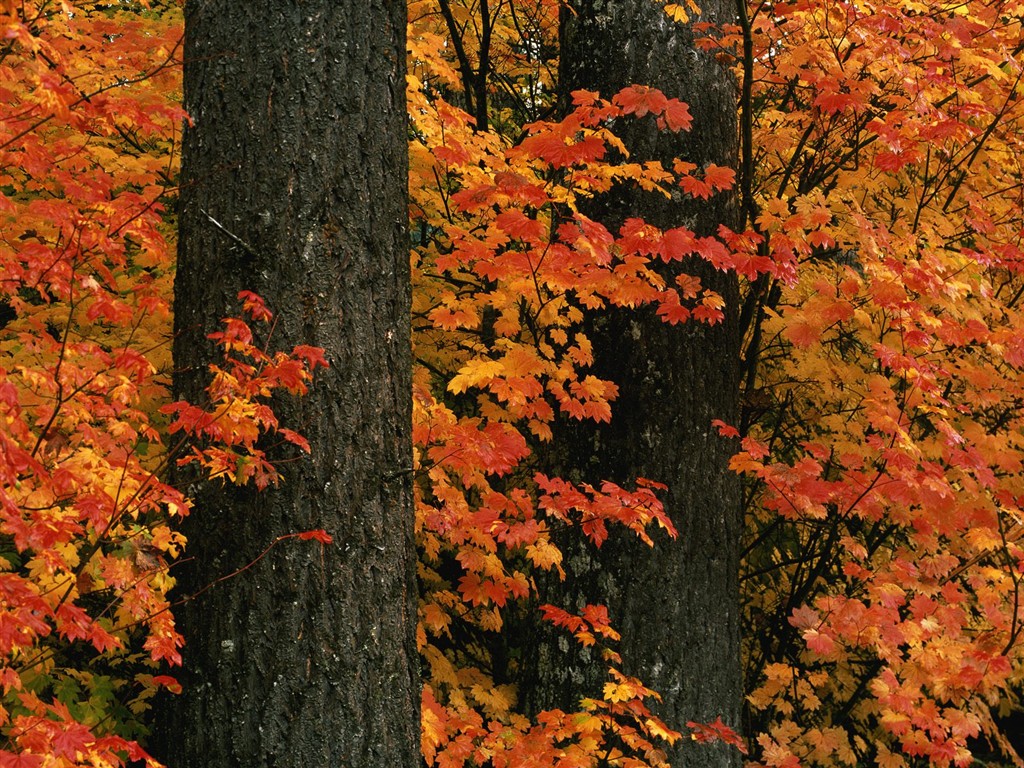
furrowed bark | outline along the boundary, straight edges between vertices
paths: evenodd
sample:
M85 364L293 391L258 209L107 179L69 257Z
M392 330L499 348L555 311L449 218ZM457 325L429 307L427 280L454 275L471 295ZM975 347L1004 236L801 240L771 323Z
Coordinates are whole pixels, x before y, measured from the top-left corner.
M181 598L252 562L278 536L322 527L334 537L334 544L288 540L242 573L214 586L178 611L186 642L181 699L169 703L157 751L174 768L390 767L419 765L418 662L414 639L416 587L411 488L410 307L406 195L405 4L396 0L309 0L299 3L190 0L186 5L185 104L194 123L185 131L180 208L180 249L175 291L174 389L177 397L201 402L216 352L205 336L238 310L237 293L245 288L262 296L276 316L268 346L276 350L302 343L323 347L330 364L303 398L279 398L272 404L281 424L305 435L313 449L310 457L278 452L284 482L264 492L190 478L195 509L185 525L189 559L176 570Z

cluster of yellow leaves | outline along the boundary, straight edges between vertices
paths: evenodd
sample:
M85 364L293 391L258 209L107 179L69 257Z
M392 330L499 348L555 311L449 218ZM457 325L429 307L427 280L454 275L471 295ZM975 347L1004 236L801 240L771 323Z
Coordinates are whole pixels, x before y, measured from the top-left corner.
M507 138L451 103L480 104L487 88L468 95L482 72L481 38L451 65L435 43L445 32L417 33L423 20L445 16L424 3L413 16L410 94L414 295L418 372L417 443L428 481L419 487L419 532L428 558L420 565L425 595L420 641L432 669L431 698L451 730L431 741L426 753L440 765L487 741L482 714L522 735L512 702L481 696L494 687L486 641L453 636L460 623L497 633L507 601L530 594L529 568L563 568L547 527L571 509L597 543L607 534L598 510L620 504L622 489L577 489L539 476L533 479L548 496L538 520L530 480L516 469L528 455L530 441L551 439L550 423L558 411L577 418L609 419L616 385L585 375L593 353L580 327L584 316L605 306L656 303L667 322L720 318L721 302L689 277L665 287L651 261L696 255L748 278L750 403L743 429L765 437L748 437L734 467L757 477L747 569L755 583L747 609L783 625L750 643L753 720L764 724L759 758L767 764L901 759L899 753L962 761L979 715L959 719L952 704L931 712L931 684L962 702L1006 683L1005 668L991 651L943 665L939 633L905 627L894 552L910 546L904 531L938 525L936 504L964 482L938 463L924 471L904 416L908 398L917 397L939 440L955 442L942 387L922 388L923 377L943 372L919 360L894 367L895 331L904 358L908 317L934 331L934 317L963 317L959 299L972 290L963 265L988 266L973 254L945 252L910 273L898 261L922 250L917 232L900 235L901 203L917 180L904 178L869 129L849 130L846 94L859 93L892 62L859 38L848 46L864 68L841 82L814 69L848 55L835 39L823 35L817 6L757 9L757 62L756 141L756 177L749 177L752 230L701 239L684 230L661 231L632 219L616 234L578 213L576 202L623 183L706 198L734 182L730 170L676 163L672 169L632 163L607 120L654 115L664 130L689 127L689 112L657 92L637 85L604 101L596 94L574 93L574 110L558 123L535 121ZM909 698L912 727L883 739L891 704L868 683L898 662L935 678ZM798 653L804 643L804 664L843 663L834 676L811 675L816 685L834 690L793 701L790 689L759 695L763 671ZM620 506L640 531L662 518L634 496ZM587 645L597 640L588 623L548 610L548 616ZM869 585L837 596L856 574L843 549L872 551L858 577ZM813 601L822 619L810 627L789 622L803 603ZM970 595L1009 595L1005 585L975 583ZM986 679L965 685L949 680L983 665ZM929 552L907 552L904 559L946 556L944 537ZM947 508L946 538L969 527ZM884 25L866 37L885 52L890 45ZM614 704L627 688L609 682L604 702ZM792 723L797 711L815 713L800 728ZM849 156L848 137L866 144ZM807 63L800 59L816 46L823 50ZM928 204L912 226L924 227ZM926 650L906 659L907 646ZM468 5L459 18L478 18ZM808 20L803 37L794 22ZM946 172L947 184L966 185Z
M818 1L751 5L732 41L753 43L746 71L753 97L744 106L752 128L749 257L777 265L750 288L743 450L733 466L753 478L745 568L750 722L756 724L761 765L906 765L921 757L939 766L968 764L980 734L993 732L992 709L1013 694L1020 655L1024 467L1022 463L1021 250L1024 214L1022 192L1021 5L1015 2L878 4Z
M176 14L83 3L75 7L33 2L5 5L0 11L0 346L0 580L4 597L0 601L0 765L115 765L146 757L131 739L142 733L137 719L158 687L174 684L170 678L154 676L143 660L177 662L180 643L164 597L172 582L165 561L177 555L183 542L167 521L187 508L182 495L159 479L164 453L153 416L166 391L157 371L169 364L166 341L172 260L160 213L174 170L171 150L182 114L176 103L178 76L173 65L180 29Z

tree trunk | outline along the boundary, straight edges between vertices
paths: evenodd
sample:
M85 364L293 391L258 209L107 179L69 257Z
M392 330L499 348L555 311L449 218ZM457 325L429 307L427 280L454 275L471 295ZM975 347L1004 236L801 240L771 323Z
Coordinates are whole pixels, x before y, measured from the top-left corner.
M738 566L742 519L739 480L727 467L735 446L711 428L713 418L736 423L739 395L738 285L735 275L718 272L705 263L693 261L664 269L669 281L684 269L726 299L726 321L712 327L695 322L669 327L651 311L611 310L592 318L590 332L597 360L597 374L621 385L610 426L566 426L553 444L566 440L569 447L553 459L553 470L570 479L595 482L606 478L628 486L639 476L669 484L664 506L680 533L677 540L659 535L653 551L622 530L599 549L564 536L569 577L565 583L548 583L544 600L580 609L587 602L608 604L613 622L620 630L624 670L660 692L664 702L653 709L678 729L688 721L709 722L719 717L738 728L742 688L740 659ZM635 161L684 159L701 167L708 163L735 167L738 143L736 87L730 72L710 54L695 48L690 27L673 23L653 0L571 0L563 15L560 91L595 90L607 98L631 83L653 86L690 104L695 127L686 135L658 131L650 120L615 126ZM627 217L639 217L660 227L688 226L701 235L714 234L720 224L736 225L735 196L721 194L708 200L672 199L628 188L597 199L585 212L615 231ZM573 706L581 695L600 695L599 665L586 649L570 650L546 631L534 655L538 666L526 675L523 694L530 709ZM668 752L673 766L738 766L740 755L732 746L697 744L686 737ZM701 2L700 22L732 22L731 6L724 0Z
M415 557L411 492L411 377L405 90L405 4L396 0L308 0L304 2L191 0L186 4L185 103L193 122L184 137L174 347L176 396L201 402L216 352L205 336L238 310L238 290L260 293L276 316L269 346L286 350L299 343L324 347L330 366L304 398L279 398L272 404L282 424L307 436L312 457L292 458L282 465L284 483L263 493L194 479L190 490L196 506L185 527L189 560L178 568L179 595L190 595L250 563L280 535L323 527L335 538L331 545L292 540L280 543L251 567L187 602L178 614L186 641L182 697L171 703L158 752L174 768L399 768L419 765L418 660L415 644Z

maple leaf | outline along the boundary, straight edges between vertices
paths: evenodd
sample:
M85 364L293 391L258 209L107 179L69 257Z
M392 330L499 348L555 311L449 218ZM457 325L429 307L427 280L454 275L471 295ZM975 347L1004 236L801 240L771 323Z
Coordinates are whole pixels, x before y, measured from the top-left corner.
M673 3L666 3L664 10L675 23L687 23L690 17L686 9L681 4Z
M89 729L83 725L72 723L65 723L62 729L51 741L53 752L56 756L73 760L79 754L87 752L88 748L95 738Z
M623 114L642 117L650 113L659 115L663 113L669 102L668 98L659 90L646 86L634 85L623 89L613 96L612 102L621 109Z
M820 655L825 656L832 654L835 650L835 643L833 639L826 634L813 629L807 629L803 634L804 640L810 650Z
M306 453L310 453L310 446L308 442L304 437L293 431L283 427L279 427L277 431L288 442L297 446Z
M31 753L25 753L15 754L5 750L0 750L0 767L5 768L40 768L44 762L43 756Z
M658 126L676 132L689 130L692 126L692 116L687 104L677 99L669 99L663 109L661 115L658 119Z
M710 723L703 723L688 721L685 725L691 729L691 737L694 741L703 742L721 741L736 747L744 755L748 754L747 748L742 738L732 728L725 724L720 716Z
M711 423L718 431L720 435L724 437L737 438L741 436L739 430L723 421L719 419L714 419Z
M255 320L265 322L272 320L272 314L261 297L249 291L241 291L238 295L238 299L242 301L242 311Z
M713 187L704 181L693 176L685 175L678 182L680 187L688 194L699 199L707 199L715 193Z
M295 534L301 540L314 540L319 542L322 544L329 544L333 542L333 537L322 529L316 529Z
M674 325L689 320L691 316L691 310L681 305L678 294L672 292L667 294L659 303L657 311L658 315L670 325Z
M504 370L503 362L491 360L474 360L466 365L460 370L458 375L451 379L448 384L448 390L456 394L467 391L471 387L484 383L501 374Z
M635 682L627 680L622 682L609 682L605 684L603 691L603 696L605 700L613 703L632 700L638 695L640 689Z
M710 188L722 191L730 189L735 182L736 175L734 170L730 168L713 164L708 164L704 170L704 181Z

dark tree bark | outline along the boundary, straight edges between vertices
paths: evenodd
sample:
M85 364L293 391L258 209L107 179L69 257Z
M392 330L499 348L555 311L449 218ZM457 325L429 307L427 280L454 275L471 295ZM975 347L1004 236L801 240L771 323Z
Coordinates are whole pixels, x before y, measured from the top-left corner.
M186 525L189 561L178 567L179 595L191 595L251 562L279 535L323 527L335 543L285 541L247 570L188 601L178 614L187 642L180 700L170 702L157 752L174 768L393 768L419 766L418 661L415 645L415 557L410 480L411 452L408 236L406 224L405 4L397 0L307 0L303 2L191 0L186 5L185 104L194 122L184 135L179 254L175 294L175 395L200 402L216 354L206 335L237 310L239 289L259 293L277 315L269 346L286 350L298 343L322 346L330 363L306 398L280 398L273 404L282 424L307 436L312 457L284 457L282 485L262 493L195 479L190 489L196 507Z
M736 446L716 434L712 419L737 423L740 349L737 278L697 261L664 269L669 281L682 269L695 275L727 301L725 322L712 327L694 322L672 327L663 323L653 311L609 310L590 320L598 374L621 385L610 426L566 426L555 443L565 440L569 448L552 459L553 470L571 479L593 482L606 478L628 486L639 476L669 484L665 507L680 534L676 541L660 535L653 551L621 531L599 549L566 538L568 581L548 584L545 600L578 608L588 602L605 603L623 637L620 647L626 673L640 677L665 698L654 710L679 729L688 721L711 721L719 716L737 728L742 694L739 637L738 563L742 516L738 478L727 467ZM670 22L659 3L648 0L571 0L563 16L561 88L566 97L574 89L596 90L608 98L630 83L653 86L690 104L695 126L686 136L658 131L651 121L616 126L634 161L680 157L701 166L710 163L735 167L738 146L736 86L728 69L694 46L690 28ZM627 217L640 217L661 227L688 226L702 235L715 234L720 224L736 225L737 206L730 194L697 201L623 189L596 200L586 212L615 231ZM531 709L572 706L580 695L600 694L599 662L545 632L534 655L538 665L525 675L524 694ZM737 766L739 751L722 745L701 745L684 738L669 754L673 766ZM730 22L733 16L727 0L702 0L699 21Z

